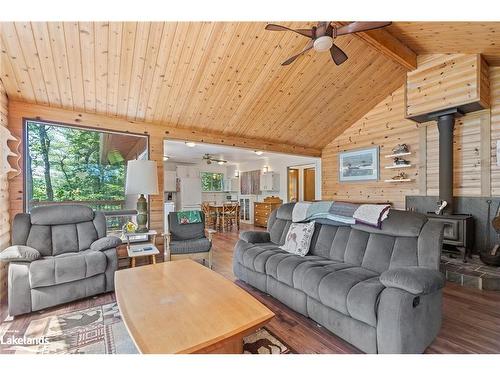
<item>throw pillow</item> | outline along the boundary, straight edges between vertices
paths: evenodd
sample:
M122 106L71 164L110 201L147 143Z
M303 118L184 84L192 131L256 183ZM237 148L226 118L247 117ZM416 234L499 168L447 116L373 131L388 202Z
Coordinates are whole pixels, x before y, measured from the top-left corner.
M301 256L305 256L309 251L310 244L314 233L315 223L314 221L307 223L293 223L291 224L286 237L285 242L280 248L285 251L294 254Z
M0 253L0 261L7 262L16 262L14 261L23 262L31 262L40 258L41 254L35 249L31 247L22 245L15 245L7 248Z

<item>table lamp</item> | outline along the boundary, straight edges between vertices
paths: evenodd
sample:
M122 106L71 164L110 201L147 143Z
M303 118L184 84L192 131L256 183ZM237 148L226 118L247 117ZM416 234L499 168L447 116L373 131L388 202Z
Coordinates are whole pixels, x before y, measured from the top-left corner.
M148 216L148 212L147 201L144 195L149 194L155 195L158 194L158 187L157 166L155 161L147 160L129 160L127 164L126 185L125 193L128 195L136 194L140 194L137 203L137 221L138 227L136 231L140 233L148 232L147 224Z

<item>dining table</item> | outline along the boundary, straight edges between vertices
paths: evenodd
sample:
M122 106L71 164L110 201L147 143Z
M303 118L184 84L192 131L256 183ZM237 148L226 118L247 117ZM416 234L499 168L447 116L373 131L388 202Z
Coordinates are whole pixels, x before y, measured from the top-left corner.
M216 218L215 222L214 226L215 225L214 229L218 231L223 231L223 223L221 223L222 219L222 212L224 207L224 203L209 203L208 205L210 213L214 213ZM239 208L237 211L237 220L239 223Z

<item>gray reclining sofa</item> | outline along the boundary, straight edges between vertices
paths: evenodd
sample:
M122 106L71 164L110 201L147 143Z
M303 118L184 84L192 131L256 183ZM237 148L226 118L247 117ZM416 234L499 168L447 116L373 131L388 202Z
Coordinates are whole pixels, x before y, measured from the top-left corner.
M122 242L118 237L106 237L106 222L103 214L83 205L57 205L35 207L30 214L17 214L14 219L12 230L12 245L28 245L38 251L42 257L33 261L9 262L8 285L8 293L9 315L13 316L38 310L101 293L114 290L114 273L117 268L116 246Z
M272 213L268 222L268 232L243 232L235 247L233 262L234 273L239 279L272 296L296 311L310 318L366 353L422 353L438 334L441 324L443 278L439 271L439 266L443 232L441 224L428 220L424 215L404 211L392 210L380 229L362 225L331 225L316 222L309 253L303 258L283 251L278 247L283 244L290 225L294 203L283 205Z

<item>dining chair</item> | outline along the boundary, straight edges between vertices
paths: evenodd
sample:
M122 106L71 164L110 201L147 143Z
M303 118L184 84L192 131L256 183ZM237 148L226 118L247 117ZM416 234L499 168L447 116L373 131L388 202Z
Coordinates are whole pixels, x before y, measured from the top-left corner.
M206 229L210 228L214 228L216 223L216 212L213 211L210 206L214 203L210 201L203 201L201 205L201 210L204 214L205 218L205 227Z
M238 209L240 204L236 202L227 202L223 204L222 211L222 228L224 232L227 229L232 230L233 225L237 225L239 231L239 214Z

